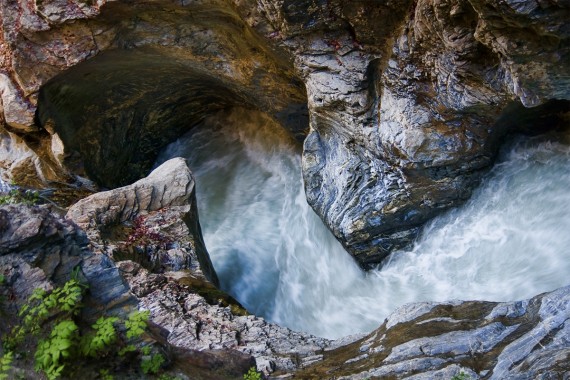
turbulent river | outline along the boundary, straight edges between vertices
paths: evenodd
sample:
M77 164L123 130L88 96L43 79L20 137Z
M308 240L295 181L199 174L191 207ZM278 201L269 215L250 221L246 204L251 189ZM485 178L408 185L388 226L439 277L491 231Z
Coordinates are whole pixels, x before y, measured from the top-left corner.
M199 213L205 241L223 288L252 312L276 323L323 337L334 338L375 329L397 306L416 301L439 301L457 299L506 301L526 298L567 284L570 267L570 147L544 138L518 138L506 145L497 162L468 203L430 222L412 249L393 254L391 261L380 270L363 273L306 203L300 169L301 149L287 134L278 131L270 120L258 115L241 111L234 111L221 117L212 118L167 148L161 155L159 162L178 156L187 158L196 178Z

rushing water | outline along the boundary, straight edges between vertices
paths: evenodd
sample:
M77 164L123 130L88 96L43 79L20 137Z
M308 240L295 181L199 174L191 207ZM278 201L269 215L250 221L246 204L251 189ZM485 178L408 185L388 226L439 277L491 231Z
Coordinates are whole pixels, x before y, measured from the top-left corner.
M499 161L467 204L436 219L426 227L422 236L411 250L394 253L392 260L379 271L362 272L306 203L300 171L300 147L264 117L241 111L234 111L222 117L212 118L189 135L170 145L161 156L159 162L175 156L186 157L196 177L199 211L205 241L223 288L238 299L251 312L291 328L331 338L373 330L398 306L413 301L461 299L508 300L522 299L568 284L570 269L570 146L537 138L520 138L505 149Z

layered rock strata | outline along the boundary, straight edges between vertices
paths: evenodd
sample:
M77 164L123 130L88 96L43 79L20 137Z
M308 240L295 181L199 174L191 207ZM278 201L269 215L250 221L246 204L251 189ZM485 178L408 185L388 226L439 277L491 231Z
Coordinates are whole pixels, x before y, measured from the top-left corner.
M36 288L51 290L55 286L60 286L69 279L73 270L79 267L79 276L91 286L85 315L105 313L125 316L125 309L136 306L136 299L130 294L128 286L111 260L106 256L93 254L88 248L89 241L85 234L72 223L53 213L49 206L4 205L0 207L0 270L5 279L5 286L9 287L11 294L10 310L17 309Z
M436 379L450 379L456 376L468 379L515 379L564 378L570 372L570 287L564 287L549 293L542 294L528 300L506 303L472 302L420 303L405 305L389 316L381 327L357 342L326 352L323 361L297 374L294 378L313 379L373 379L377 378Z
M69 208L65 216L86 231L95 250L104 253L113 255L113 248L107 249L107 243L101 235L103 231L109 230L126 222L131 222L143 214L151 217L158 214L163 222L169 219L174 223L182 221L185 226L179 226L180 232L175 236L179 240L183 239L189 243L189 249L190 263L174 266L181 269L185 269L191 267L202 272L214 285L218 286L218 279L203 240L197 212L194 178L184 159L180 158L174 158L164 163L153 171L146 177L131 185L104 192L97 193L81 200ZM179 261L183 263L187 262L186 253L181 253ZM147 227L144 232L152 235L152 230ZM160 225L160 220L156 220L154 225Z
M0 65L6 130L23 138L23 145L34 152L25 164L14 159L5 161L4 166L14 176L26 177L21 173L38 171L38 178L47 181L73 181L69 173L86 175L106 187L122 186L146 175L153 164L159 149L178 137L209 114L234 106L254 108L267 112L301 138L307 133L306 97L303 85L294 74L290 58L271 47L245 24L227 0L182 3L166 1L129 2L95 3L82 13L75 3L52 3L50 9L56 17L46 18L41 5L32 6L15 2L3 2L3 51L6 58ZM66 71L86 59L91 61ZM66 75L55 77L64 71Z
M164 273L151 273L133 261L123 261L116 266L106 255L89 252L87 236L67 221L49 211L49 207L0 206L0 269L7 282L0 287L2 295L13 300L6 311L10 316L35 287L48 289L65 281L74 267L79 266L90 288L85 315L90 319L106 313L124 315L137 306L151 311L152 335L167 348L176 373L215 378L240 378L251 363L247 358L253 355L257 367L273 378L326 379L410 378L415 379L451 378L460 374L472 379L506 379L563 378L570 369L570 332L568 328L570 317L570 288L566 287L522 301L505 303L473 302L416 303L399 308L376 330L366 336L331 341L292 331L267 322L257 317L244 315L237 309L199 294L195 271L172 271ZM0 334L5 334L6 324L0 325Z
M278 43L290 51L307 88L312 129L304 144L303 171L308 201L347 249L364 268L377 264L390 252L412 242L424 222L444 210L461 203L468 198L481 175L492 162L502 137L508 132L530 128L535 131L567 123L569 108L570 53L568 27L570 8L565 2L469 0L442 1L429 0L390 2L333 0L324 2L288 0L277 2L257 2L257 13L248 10L256 7L252 1L236 0L247 20L260 31L278 37ZM529 113L524 107L535 107Z
M570 62L567 22L570 12L565 2L472 0L399 2L285 0L279 1L213 0L176 3L165 1L95 3L67 2L2 2L2 19L0 75L4 122L1 167L20 183L38 185L47 181L75 182L74 174L87 175L103 186L116 187L130 183L149 172L158 150L208 115L227 107L243 106L265 111L298 136L304 138L307 127L307 103L311 130L305 141L303 169L308 202L364 268L379 264L388 253L412 242L424 221L464 201L492 161L503 136L510 131L543 129L568 122Z

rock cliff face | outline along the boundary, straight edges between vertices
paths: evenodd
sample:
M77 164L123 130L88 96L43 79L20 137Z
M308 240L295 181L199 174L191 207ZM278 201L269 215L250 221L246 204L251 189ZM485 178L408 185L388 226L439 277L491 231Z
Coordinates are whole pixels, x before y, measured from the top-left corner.
M569 110L567 102L557 100L570 98L568 87L570 64L568 21L570 10L567 3L518 1L450 1L428 0L394 2L332 0L327 2L286 0L278 2L260 2L263 10L249 21L261 30L270 29L294 56L296 66L306 84L312 128L304 144L303 170L308 201L344 245L364 267L380 262L390 251L408 244L426 220L466 199L482 173L492 162L501 138L505 133L532 127L535 131L558 122L539 120ZM236 1L244 11L254 6L251 1ZM536 107L530 113L523 107Z
M237 105L265 111L302 139L307 133L307 106L311 128L305 140L303 166L307 200L363 268L380 263L388 253L411 242L427 219L467 199L480 176L492 162L502 137L510 131L536 131L567 122L570 77L569 6L563 1L427 0L395 2L327 0L295 0L261 1L246 0L101 2L2 2L0 44L0 85L3 113L2 168L19 183L38 185L47 181L74 182L76 174L84 175L109 188L133 182L148 173L159 149L211 113Z
M221 109L238 106L260 109L269 113L301 137L307 132L306 98L303 85L295 76L290 58L269 47L268 43L247 26L226 0L182 3L168 1L126 2L98 3L90 8L90 13L75 12L76 4L54 3L54 11L59 17L45 19L41 6L3 1L4 52L7 57L0 67L5 74L1 78L6 128L10 133L21 135L29 148L41 159L25 163L7 160L4 165L15 173L37 168L43 179L70 181L69 170L76 174L85 174L105 187L122 186L146 175L151 167L160 148L172 141L206 116ZM64 71L89 58L86 63ZM30 23L37 19L41 27Z

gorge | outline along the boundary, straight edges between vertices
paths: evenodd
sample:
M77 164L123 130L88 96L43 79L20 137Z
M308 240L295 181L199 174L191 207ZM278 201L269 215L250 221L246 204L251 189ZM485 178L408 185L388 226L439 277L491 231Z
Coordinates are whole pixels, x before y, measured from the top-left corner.
M32 246L35 257L61 251L56 244L74 244L85 258L72 258L93 282L101 268L114 275L115 294L151 311L151 321L163 330L152 339L174 349L173 362L184 356L175 349L197 350L208 355L228 349L227 366L237 365L239 355L251 355L264 375L303 378L450 377L464 373L473 378L527 378L568 372L568 251L570 82L569 5L564 1L426 0L413 1L321 0L56 1L1 1L0 60L1 123L0 166L3 180L41 190L65 200L50 211L11 207L0 219L2 271L10 273L8 287L14 290L28 267L40 266L49 288L67 275L36 258L24 263L17 255L42 236L56 230L65 239ZM125 240L115 229L155 228L171 245L152 254L160 270L119 259ZM233 314L234 301L204 295L217 283L249 311L267 320ZM29 215L48 230L19 228ZM457 344L464 339L475 342L466 348ZM69 222L54 215L65 212Z
M300 148L291 137L279 132L267 117L238 109L209 119L186 136L168 146L159 158L159 164L172 157L186 157L196 177L198 207L205 241L223 288L255 314L295 330L332 339L373 330L395 309L409 302L467 299L506 301L522 299L566 285L569 268L566 249L570 244L570 222L566 210L570 197L570 149L567 135L528 137L516 136L505 147L494 169L485 178L468 203L438 218L428 225L412 249L394 252L391 260L381 268L363 273L307 205L304 198L300 167Z

